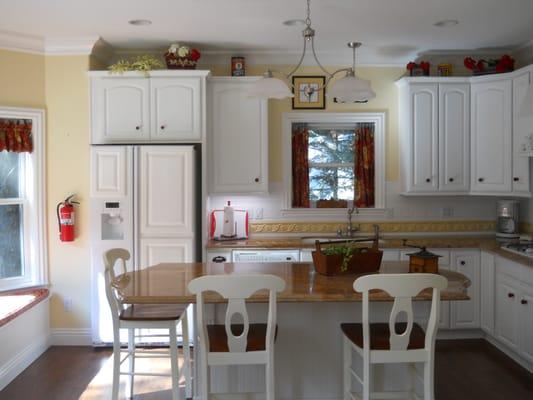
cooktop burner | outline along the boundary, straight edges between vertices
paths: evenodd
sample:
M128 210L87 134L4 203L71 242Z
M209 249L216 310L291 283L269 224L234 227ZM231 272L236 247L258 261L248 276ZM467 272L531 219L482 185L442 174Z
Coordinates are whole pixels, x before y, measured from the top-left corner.
M533 258L533 242L517 242L515 243L510 243L503 245L502 244L502 249L506 250L514 253Z

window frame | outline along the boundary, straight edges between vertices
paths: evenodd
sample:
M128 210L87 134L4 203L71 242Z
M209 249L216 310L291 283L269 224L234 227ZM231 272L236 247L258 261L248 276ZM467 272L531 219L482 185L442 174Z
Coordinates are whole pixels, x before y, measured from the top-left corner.
M283 113L282 120L282 137L284 186L282 216L313 217L319 216L330 217L345 217L346 210L341 208L292 208L292 124L305 123L316 125L336 124L340 125L366 122L375 124L374 140L375 158L375 208L360 208L359 213L364 216L381 217L387 217L387 211L385 201L385 112L345 113L303 112L292 113Z
M28 108L0 107L0 119L24 119L32 121L33 153L24 153L25 158L22 172L24 176L22 197L5 199L0 199L0 205L15 204L21 204L23 212L23 248L24 274L18 277L6 278L0 278L0 291L8 290L31 286L47 284L48 282L45 225L45 128L45 119L44 110Z

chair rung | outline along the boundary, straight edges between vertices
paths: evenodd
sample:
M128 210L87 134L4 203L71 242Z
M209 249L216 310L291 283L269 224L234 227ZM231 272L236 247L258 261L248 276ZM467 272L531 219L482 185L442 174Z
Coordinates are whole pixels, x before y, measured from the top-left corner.
M120 372L120 375L134 376L136 375L141 376L145 376L164 377L169 377L173 375L169 374L154 373L136 372L132 373L126 372Z
M423 383L424 381L423 377L419 374L417 369L416 368L415 364L409 364L409 366L413 375L417 378L418 378L419 381Z
M353 377L355 377L358 382L362 385L364 385L363 382L363 380L358 376L354 370L350 367L349 369L348 367L349 371Z
M350 391L349 393L348 391L348 394L351 398L353 400L360 400L363 398L359 396L359 395L355 393Z

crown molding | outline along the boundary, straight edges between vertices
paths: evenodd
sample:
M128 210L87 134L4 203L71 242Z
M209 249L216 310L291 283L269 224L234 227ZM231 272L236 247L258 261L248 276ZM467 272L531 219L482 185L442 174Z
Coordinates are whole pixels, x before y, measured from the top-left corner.
M0 30L0 49L32 54L45 55L90 55L95 45L100 39L98 36L77 37L43 37L35 35L31 35L15 32Z
M33 54L43 54L44 46L44 38L38 36L23 34L7 31L0 30L0 49Z

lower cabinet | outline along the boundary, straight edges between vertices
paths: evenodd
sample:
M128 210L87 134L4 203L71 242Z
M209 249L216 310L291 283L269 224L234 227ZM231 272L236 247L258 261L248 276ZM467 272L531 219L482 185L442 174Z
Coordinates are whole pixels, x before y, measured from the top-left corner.
M459 301L451 302L450 313L450 321L452 329L474 329L480 327L480 252L476 250L474 251L453 251L451 259L451 269L464 275L471 280L471 285L468 289L468 294L471 300L465 301Z
M481 329L486 333L490 335L494 335L494 328L495 320L494 322L495 308L495 255L485 252L481 252L480 273L480 321Z
M231 249L227 249L225 250L208 250L207 253L207 258L206 262L222 263L231 262L232 260Z

